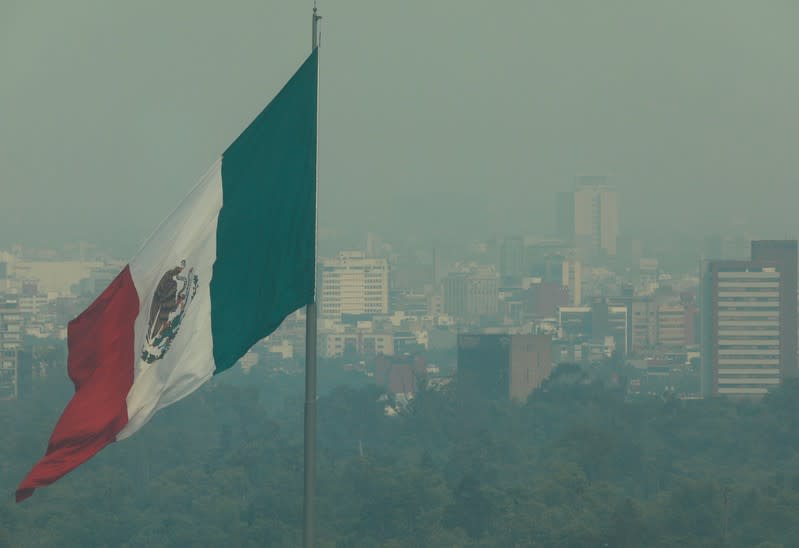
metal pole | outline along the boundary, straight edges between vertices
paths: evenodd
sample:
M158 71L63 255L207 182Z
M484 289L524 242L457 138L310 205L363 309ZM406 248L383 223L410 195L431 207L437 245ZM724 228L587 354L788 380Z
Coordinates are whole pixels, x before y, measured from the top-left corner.
M314 294L314 301L306 306L306 363L305 386L304 431L304 498L303 513L304 517L303 544L304 548L312 548L315 543L315 497L316 475L316 427L317 405L317 307ZM318 46L318 23L321 17L317 15L317 9L314 4L312 23L312 50L316 50ZM316 252L313 263L316 269Z

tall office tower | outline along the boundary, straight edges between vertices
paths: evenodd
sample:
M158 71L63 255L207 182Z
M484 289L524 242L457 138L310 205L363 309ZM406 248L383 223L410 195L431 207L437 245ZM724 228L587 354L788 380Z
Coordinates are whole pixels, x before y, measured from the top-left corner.
M480 316L497 314L499 306L498 290L499 286L499 277L495 269L491 266L481 265L450 273L443 281L443 306L446 313L457 318L468 321L477 320Z
M634 297L630 303L631 319L631 352L636 353L654 347L657 343L657 337L658 333L657 326L657 312L658 306L651 297Z
M782 357L781 372L783 378L794 378L799 376L799 371L797 361L797 303L797 272L799 268L797 260L797 240L761 240L751 242L751 257L753 261L770 261L780 264L781 280L779 295L780 309L780 348Z
M579 260L573 259L564 259L562 264L561 279L561 285L568 289L572 306L579 306L582 301L582 289L581 264Z
M565 242L571 243L574 239L574 231L575 225L574 192L559 192L556 194L555 215L555 236Z
M319 296L321 315L328 318L340 318L342 314L388 314L389 268L386 259L366 258L364 252L342 252L336 259L324 259L320 261L319 278Z
M612 256L616 255L619 232L619 203L618 194L615 188L608 184L608 178L603 176L577 176L574 194L574 238L577 246L593 254L602 253Z
M780 384L786 363L795 363L796 356L787 356L781 341L789 339L788 334L781 334L786 328L780 297L785 279L778 261L731 261L713 260L703 262L700 296L701 318L701 349L702 361L701 388L703 395L719 395L755 397L764 395L769 389ZM796 303L794 292L794 315Z
M525 252L524 239L520 236L513 236L511 237L505 237L502 242L500 248L500 273L503 278L520 279L525 273Z
M478 397L492 399L512 399L524 402L532 391L536 389L548 376L552 369L551 337L547 335L464 334L460 334L458 339L457 388L459 396L468 399Z

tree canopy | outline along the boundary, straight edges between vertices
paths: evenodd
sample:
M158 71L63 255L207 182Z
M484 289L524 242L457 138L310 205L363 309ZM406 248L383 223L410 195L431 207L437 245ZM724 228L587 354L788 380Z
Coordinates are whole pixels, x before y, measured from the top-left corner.
M340 386L326 391L319 403L318 521L319 546L342 548L379 547L482 547L795 546L799 528L799 388L787 384L759 402L716 399L683 401L664 397L629 398L620 387L603 383L574 366L559 368L525 405L502 401L460 400L452 387L422 392L399 415L386 416L384 398L375 386ZM17 402L0 402L0 483L7 499L0 507L0 546L300 546L302 516L302 376L253 371L251 375L231 371L186 400L160 412L147 427L131 439L111 446L86 464L19 506L12 502L15 486L44 450L51 429L72 391L66 378L52 376L38 381L30 398Z

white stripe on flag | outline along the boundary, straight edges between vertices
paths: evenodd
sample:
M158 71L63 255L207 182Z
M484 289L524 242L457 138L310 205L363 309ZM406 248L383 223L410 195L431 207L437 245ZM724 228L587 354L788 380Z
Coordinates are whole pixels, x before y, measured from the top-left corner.
M212 341L209 285L216 256L216 231L218 214L222 204L221 159L216 162L190 194L160 226L131 262L131 274L139 296L140 310L135 326L135 356L134 383L127 397L129 422L117 437L117 441L129 437L147 423L154 413L192 393L212 376L214 369ZM182 270L173 274L161 289L171 289L173 304L175 291L182 296L176 309L171 311L168 303L163 311L153 300L160 283L166 273L183 265ZM177 323L177 333L172 339L170 331L172 323ZM151 364L142 357L144 349L149 352Z

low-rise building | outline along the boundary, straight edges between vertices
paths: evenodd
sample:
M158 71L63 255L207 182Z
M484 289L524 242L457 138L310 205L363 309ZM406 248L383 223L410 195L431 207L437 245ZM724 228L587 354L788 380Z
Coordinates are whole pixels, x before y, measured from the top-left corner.
M457 372L458 392L463 398L483 397L491 399L511 399L523 402L548 376L552 369L552 344L551 337L547 335L468 334L460 334L458 338L458 359Z

